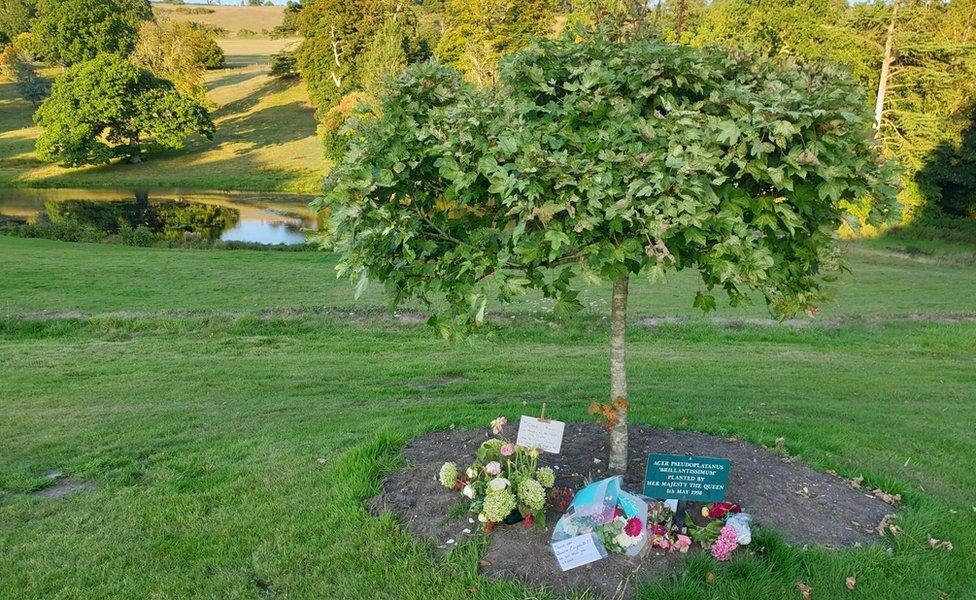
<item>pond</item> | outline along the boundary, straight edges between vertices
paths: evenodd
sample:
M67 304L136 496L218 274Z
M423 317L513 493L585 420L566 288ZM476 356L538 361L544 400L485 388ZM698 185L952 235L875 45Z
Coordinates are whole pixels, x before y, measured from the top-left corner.
M215 241L292 245L305 243L307 232L319 230L319 219L307 206L314 196L237 192L207 192L172 190L82 189L0 189L0 216L32 222L43 220L54 222L71 221L113 234L122 228L146 227L155 234L171 238L196 236Z

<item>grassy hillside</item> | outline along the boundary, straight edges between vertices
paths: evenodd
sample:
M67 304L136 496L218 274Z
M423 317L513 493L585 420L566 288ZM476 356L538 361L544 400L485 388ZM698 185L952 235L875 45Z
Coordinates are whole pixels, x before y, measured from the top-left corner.
M222 28L228 31L231 36L236 36L240 30L248 30L259 33L265 30L271 31L275 27L282 24L284 16L284 6L252 6L186 5L181 6L161 4L153 4L153 10L157 16L164 16L176 20L189 21Z
M38 161L32 151L40 130L32 124L30 104L17 98L12 83L0 83L0 186L43 187L175 187L209 189L311 192L319 191L325 166L313 112L303 83L277 81L267 75L267 55L296 44L298 40L220 40L227 53L228 68L208 72L209 99L218 106L214 115L217 131L214 142L195 137L183 150L151 156L146 163L66 169Z

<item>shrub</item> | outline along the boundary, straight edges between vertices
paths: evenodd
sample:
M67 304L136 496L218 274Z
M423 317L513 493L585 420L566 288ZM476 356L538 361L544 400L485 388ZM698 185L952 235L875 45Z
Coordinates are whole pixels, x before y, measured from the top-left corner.
M283 51L270 56L270 75L280 79L293 79L299 76L297 69L295 53L292 51Z
M324 150L324 154L327 159L338 161L344 156L353 132L344 129L354 111L362 104L369 102L370 97L362 92L351 92L342 98L338 104L327 111L323 117L321 126Z

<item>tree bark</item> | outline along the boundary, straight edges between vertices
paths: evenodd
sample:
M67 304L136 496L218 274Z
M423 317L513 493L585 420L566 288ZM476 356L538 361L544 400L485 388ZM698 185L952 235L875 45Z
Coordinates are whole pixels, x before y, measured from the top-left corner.
M616 280L613 287L611 309L611 338L610 343L611 389L611 403L617 406L619 420L612 428L610 434L611 447L610 451L609 468L613 471L622 472L626 471L628 455L627 402L626 342L627 305L629 280L626 275Z
M874 125L877 132L880 128L884 109L886 95L890 73L890 69L894 59L893 54L893 40L895 24L899 6L899 0L895 0L891 19L888 26L885 43L875 107L875 121Z

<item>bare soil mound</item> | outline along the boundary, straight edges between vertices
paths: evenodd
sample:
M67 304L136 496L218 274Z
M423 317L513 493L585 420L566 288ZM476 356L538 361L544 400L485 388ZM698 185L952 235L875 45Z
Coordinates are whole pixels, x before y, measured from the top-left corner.
M625 478L625 490L641 492L647 453L688 454L730 458L732 465L726 498L740 504L754 518L754 526L774 529L793 545L817 545L837 548L880 542L875 527L894 509L873 496L853 488L842 478L818 472L753 444L698 433L631 426L629 440L630 463ZM485 430L435 432L416 439L402 451L409 467L383 480L382 493L368 502L373 515L389 510L401 519L407 532L430 540L446 551L470 536L480 534L471 514L451 519L459 502L458 494L439 485L436 475L444 461L455 461L463 468L487 436ZM516 579L528 585L568 592L592 588L609 598L629 596L637 582L654 580L681 568L681 556L651 550L645 557L629 558L618 555L561 573L549 547L552 527L561 515L553 509L547 515L548 529L525 528L521 524L497 527L480 568L485 576ZM607 477L608 434L594 424L567 424L561 455L544 455L539 464L552 466L557 472L557 486L578 489L587 481ZM517 437L514 425L507 426L504 436L510 439ZM689 509L693 514L700 509L690 503Z

